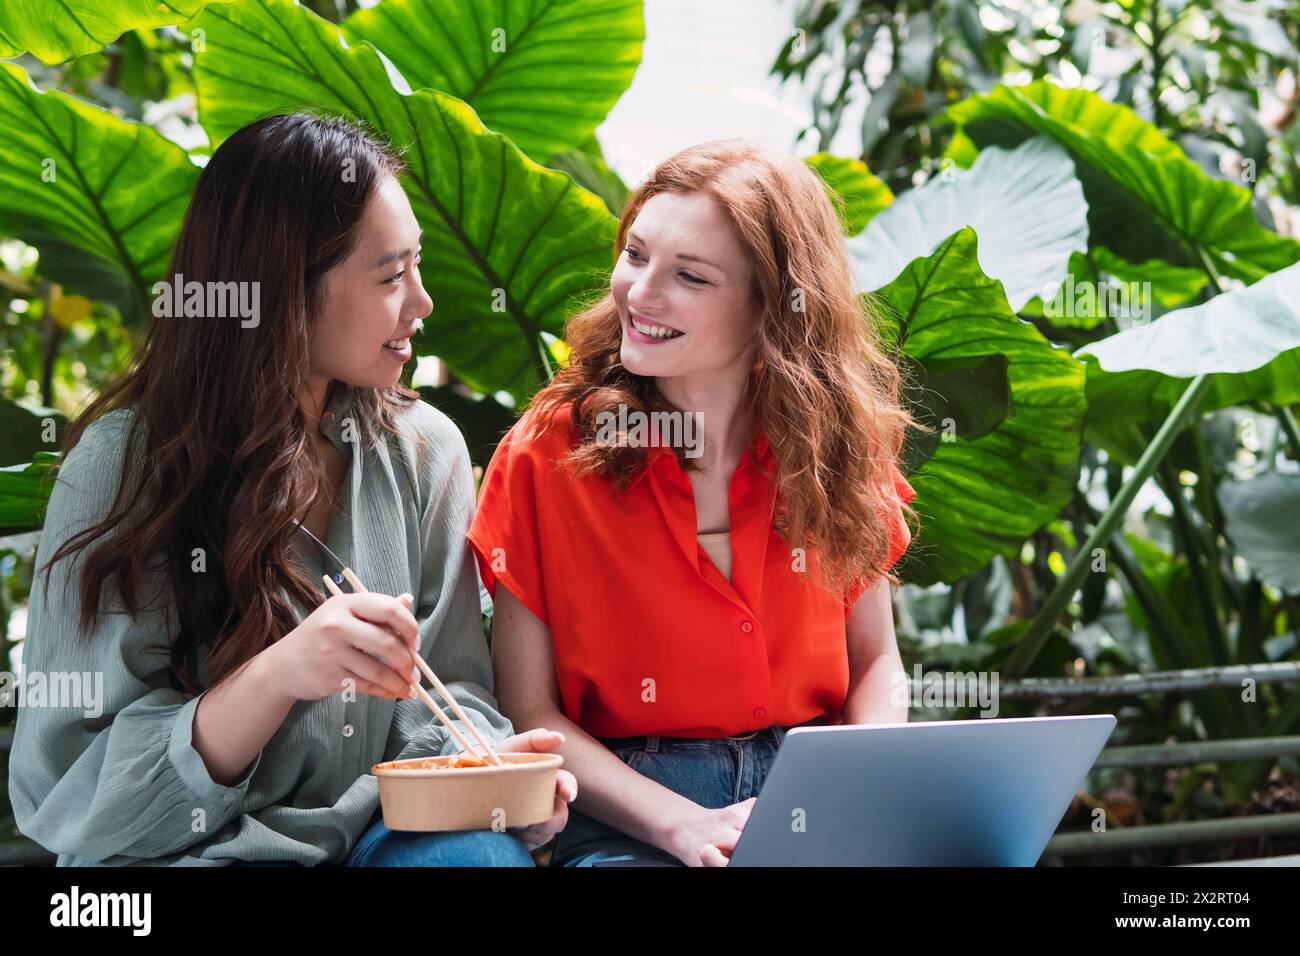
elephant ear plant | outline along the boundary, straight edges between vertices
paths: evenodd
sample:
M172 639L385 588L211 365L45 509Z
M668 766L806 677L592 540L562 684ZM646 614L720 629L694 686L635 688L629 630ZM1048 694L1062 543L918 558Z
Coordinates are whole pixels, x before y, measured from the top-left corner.
M303 107L336 111L358 118L401 149L410 169L404 181L434 268L423 277L436 306L416 343L418 355L441 358L460 387L425 389L426 396L457 414L482 465L508 419L563 360L564 319L603 288L611 265L615 206L626 190L605 165L591 133L633 78L644 36L639 3L578 0L557 4L509 0L489 26L450 0L390 0L333 24L290 0L245 0L185 6L175 25L188 38L200 124L213 145L258 115ZM1081 192L1060 149L1046 179L1021 176L1052 147L1038 142L1013 157L991 157L970 175L956 169L952 192L969 209L1007 203L1010 215L1046 201L1066 212L1054 241L1037 236L1036 273L994 277L983 304L946 298L934 282L907 288L902 269L920 254L941 256L940 284L965 274L986 283L989 256L1011 258L998 235L939 247L962 227L983 228L936 187L899 202L860 162L823 153L808 158L849 210L850 234L889 214L910 235L904 213L929 219L925 248L896 249L894 275L863 275L863 292L898 296L886 328L903 362L926 380L912 395L926 420L955 419L954 442L911 451L927 515L935 528L916 549L915 580L953 580L1014 548L1059 511L1071 494L1084 418L1082 366L1017 317L996 284L1015 281L1013 294L1065 269L1068 254L1086 242ZM55 91L39 92L17 64L1 64L0 108L27 120L21 134L5 141L0 226L38 249L42 264L64 287L115 305L124 323L139 326L197 173L196 159L152 129ZM0 12L0 31L5 37L66 36L64 18L15 8ZM1029 493L1008 481L1020 462L1035 471ZM157 25L123 5L116 27ZM52 39L41 56L58 55Z
M954 105L947 114L957 127L950 152L965 163L984 152L1047 136L1070 152L1088 203L1089 247L1085 256L1072 256L1067 284L1086 285L1100 273L1122 281L1141 279L1162 315L1121 329L1112 315L1091 326L1075 353L1087 370L1088 442L1108 459L1110 500L1100 515L1082 503L1092 528L1030 621L1019 630L1002 668L1008 676L1026 675L1052 635L1070 631L1074 596L1111 559L1127 580L1136 617L1150 636L1157 663L1166 667L1192 668L1267 661L1270 639L1296 627L1295 583L1276 576L1276 553L1297 553L1297 524L1282 511L1266 531L1240 502L1255 492L1281 505L1300 487L1295 471L1272 471L1273 454L1263 460L1266 489L1260 479L1237 480L1212 456L1200 424L1202 413L1241 405L1271 413L1292 460L1300 460L1300 440L1291 406L1300 399L1300 330L1295 311L1300 244L1260 225L1244 186L1209 176L1169 140L1126 108L1106 103L1092 93L1037 83L1022 87L999 87ZM1300 722L1300 694L1277 698L1272 709L1245 706L1227 690L1197 694L1199 717L1213 738L1291 734ZM1166 589L1150 546L1119 533L1125 515L1151 479L1170 501L1179 570L1189 581L1185 602ZM1270 765L1256 760L1223 770L1224 793L1237 800L1262 783ZM1190 493L1180 473L1195 476Z

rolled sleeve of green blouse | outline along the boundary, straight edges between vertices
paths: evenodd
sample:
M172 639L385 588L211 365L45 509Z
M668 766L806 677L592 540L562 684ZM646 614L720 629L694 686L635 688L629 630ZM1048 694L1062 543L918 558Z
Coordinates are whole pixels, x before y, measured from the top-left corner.
M222 808L227 812L217 815L220 822L213 829L219 828L233 815L261 761L263 751L259 751L246 771L231 785L223 785L213 780L201 756L192 744L193 721L201 696L193 698L180 709L171 728L168 757L180 778L197 802L205 806Z

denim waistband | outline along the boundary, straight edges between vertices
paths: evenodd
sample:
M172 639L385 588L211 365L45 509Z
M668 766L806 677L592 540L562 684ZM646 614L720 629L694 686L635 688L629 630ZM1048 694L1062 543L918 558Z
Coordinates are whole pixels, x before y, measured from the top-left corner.
M657 735L648 735L614 738L596 738L610 750L630 749L628 748L642 749L652 753L658 751L660 747L678 743L688 742L699 743L705 741L724 742L728 741L741 742L752 740L771 740L780 745L783 741L786 732L794 727L815 726L829 724L828 719L822 715L800 724L785 726L773 725L733 736L712 738L680 737Z

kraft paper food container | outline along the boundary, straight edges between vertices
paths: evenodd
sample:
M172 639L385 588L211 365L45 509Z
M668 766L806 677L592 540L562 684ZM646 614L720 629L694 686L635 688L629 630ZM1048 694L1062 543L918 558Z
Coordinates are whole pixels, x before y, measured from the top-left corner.
M499 753L503 766L445 767L454 756L426 757L379 763L370 768L378 782L384 826L392 830L420 832L499 829L545 822L553 815L557 771L564 761L559 754L535 753Z

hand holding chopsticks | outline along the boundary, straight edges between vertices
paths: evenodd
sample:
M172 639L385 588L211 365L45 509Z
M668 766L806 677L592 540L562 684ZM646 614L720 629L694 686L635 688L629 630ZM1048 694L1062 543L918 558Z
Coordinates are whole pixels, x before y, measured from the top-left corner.
M447 729L462 751L496 765L504 763L485 739L480 731L418 652L412 647L412 653L418 667L448 704L457 718L468 728L478 744L483 748L484 753L479 755L418 681L412 685L421 698ZM362 593L368 590L350 568L343 568L342 575L357 593ZM339 595L344 593L329 575L323 575L324 581L331 594Z

